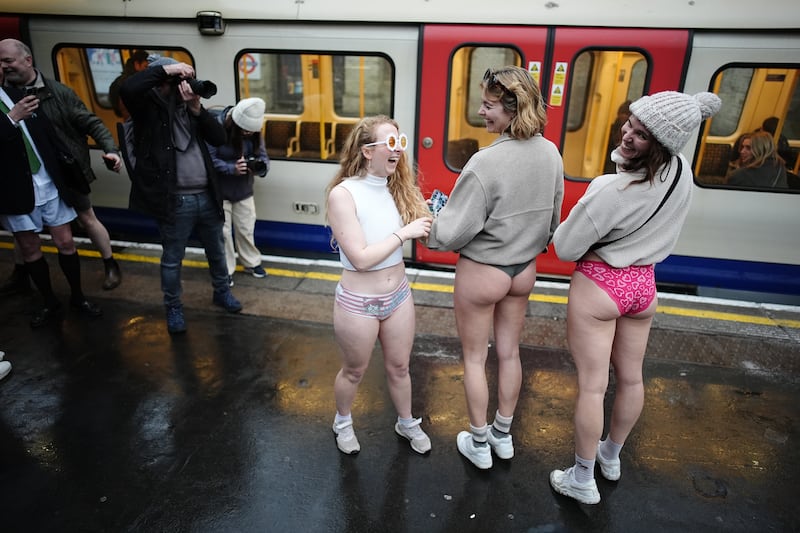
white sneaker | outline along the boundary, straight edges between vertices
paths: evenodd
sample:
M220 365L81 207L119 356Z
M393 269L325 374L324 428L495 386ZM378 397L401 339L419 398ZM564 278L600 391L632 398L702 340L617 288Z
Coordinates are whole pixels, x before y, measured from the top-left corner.
M413 450L420 454L424 454L430 451L431 447L431 443L429 438L425 432L419 427L422 421L422 418L416 418L409 426L405 426L398 422L395 425L395 431L398 435L408 439Z
M570 467L564 471L560 470L553 470L550 475L550 483L554 490L562 495L570 497L584 504L596 504L600 502L600 495L596 483L594 479L586 483L578 483L574 478L574 467Z
M481 469L488 469L492 467L492 461L491 450L489 446L476 447L473 442L472 433L465 431L461 431L457 436L457 446L460 453L469 460L477 467Z
M601 443L598 442L596 457L596 461L600 468L601 473L605 479L612 481L618 481L621 475L621 463L619 459L605 460L600 452Z
M345 454L357 454L360 450L360 446L353 429L352 421L340 423L338 426L335 422L332 427L333 431L336 436L336 441L338 449Z
M0 361L3 361L4 359L5 353L4 351L0 351Z
M512 437L510 434L506 434L502 437L499 438L495 436L491 426L490 425L488 432L488 443L498 458L508 460L514 457L514 450Z
M10 372L12 368L12 366L10 362L6 361L0 361L0 380L1 380L7 376Z

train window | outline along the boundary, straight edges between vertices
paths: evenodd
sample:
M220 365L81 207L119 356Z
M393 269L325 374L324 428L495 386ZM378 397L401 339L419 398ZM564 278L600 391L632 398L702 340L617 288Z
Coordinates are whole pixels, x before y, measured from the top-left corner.
M649 64L641 52L629 50L584 50L575 59L568 92L568 106L566 112L566 129L562 151L565 173L569 177L590 178L615 170L608 155L618 143L620 129L629 114L628 105L643 94Z
M496 136L485 131L485 123L478 113L481 103L482 95L480 84L487 68L497 68L508 65L521 65L522 59L521 54L515 49L504 47L480 47L468 46L459 48L454 54L451 61L449 99L449 108L447 126L447 141L444 146L446 163L453 170L460 171L468 159L481 146L487 146Z
M725 104L714 117L709 128L709 135L717 137L733 135L737 131L742 114L745 98L753 78L754 68L731 67L720 73L717 77L718 87L716 91Z
M379 114L392 116L394 69L387 57L381 56L305 53L301 54L260 52L245 50L237 58L239 77L239 98L261 97L266 103L265 140L270 157L315 160L338 160L338 153L353 124L364 116Z
M800 180L797 176L800 164L800 69L788 67L738 64L719 69L710 85L723 101L722 109L713 118L703 132L695 166L696 181L700 185L728 188L746 188L774 192L789 192L800 189ZM760 152L771 145L779 158L775 163L767 154L767 161L759 160L758 155L754 161L747 151ZM749 134L764 131L770 134L765 138L762 133L749 140ZM742 153L742 144L747 148Z
M116 79L122 75L127 66L127 73L134 69L134 56L154 54L171 57L179 61L192 64L191 55L184 50L150 49L138 51L132 48L86 46L70 45L57 48L55 56L55 71L57 80L73 89L89 110L99 117L116 139L116 123L124 117L124 109L113 109L110 88Z

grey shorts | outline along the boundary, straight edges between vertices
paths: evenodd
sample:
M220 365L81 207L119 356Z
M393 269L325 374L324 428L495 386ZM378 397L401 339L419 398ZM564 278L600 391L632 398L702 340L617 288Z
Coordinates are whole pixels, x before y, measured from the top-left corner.
M34 207L33 211L24 215L4 215L0 216L0 221L5 228L13 233L25 231L33 231L39 233L42 231L44 226L55 227L68 223L75 219L77 215L74 209L65 203L59 196L42 205Z

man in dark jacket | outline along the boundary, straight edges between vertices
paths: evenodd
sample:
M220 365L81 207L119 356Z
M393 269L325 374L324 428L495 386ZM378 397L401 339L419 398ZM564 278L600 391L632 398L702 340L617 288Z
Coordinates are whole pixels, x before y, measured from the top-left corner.
M33 59L29 47L16 39L5 39L0 42L0 63L4 72L6 85L20 89L27 87L34 90L40 102L40 111L46 115L74 158L80 163L87 185L96 179L92 170L87 137L91 137L104 152L103 157L114 171L118 172L121 167L121 161L112 136L99 117L90 112L72 89L54 80L45 78L33 65ZM65 201L77 211L79 221L93 243L99 250L104 262L105 274L103 289L111 290L121 283L121 271L113 255L108 231L95 214L88 193L71 190L64 197Z
M217 178L206 143L219 147L226 141L225 131L213 115L201 105L200 96L194 93L188 81L195 77L193 66L168 58L154 58L148 68L127 78L121 87L120 94L133 122L135 166L131 175L130 208L156 217L162 241L161 282L169 332L173 334L186 331L181 299L181 265L191 232L195 230L205 249L213 285L213 303L232 313L238 312L243 308L232 294L229 287L222 232L223 220L222 198Z
M58 250L58 261L71 289L71 305L85 315L95 317L101 315L99 307L85 299L81 286L79 257L73 239L70 222L76 218L76 212L60 197L67 189L57 156L58 150L52 127L45 114L36 112L40 101L34 96L24 96L13 88L6 92L0 87L0 156L3 162L3 182L0 206L0 224L13 234L24 261L25 269L44 298L44 307L35 313L30 323L32 327L40 327L60 315L61 306L52 289L48 265L42 253L39 234L47 225L54 244Z

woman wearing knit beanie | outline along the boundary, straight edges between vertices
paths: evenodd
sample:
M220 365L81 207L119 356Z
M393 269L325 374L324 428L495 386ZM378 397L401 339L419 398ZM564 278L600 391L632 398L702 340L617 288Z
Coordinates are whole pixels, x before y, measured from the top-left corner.
M689 162L679 153L703 120L715 114L721 106L720 98L711 93L700 93L694 96L670 91L642 97L630 106L631 116L623 126L621 144L611 153L618 172L596 177L554 235L554 247L561 260L578 261L570 286L567 320L568 343L578 372L578 391L575 416L575 465L566 469L550 472L550 483L557 492L587 504L599 503L600 497L594 477L595 461L606 480L620 479L620 451L641 413L644 401L642 366L650 328L657 304L654 265L667 257L673 250L690 206L693 178ZM601 441L604 421L604 399L609 379L609 364L614 368L616 391L607 437Z
M233 286L233 274L236 268L237 256L245 271L257 278L264 278L267 274L262 265L261 253L255 244L254 232L257 216L254 195L254 175L265 177L270 165L261 131L264 119L265 103L261 98L245 98L235 105L225 109L218 117L227 134L227 140L224 145L217 147L209 145L209 151L215 168L220 178L220 186L223 197L224 224L223 229L225 255L230 287Z

